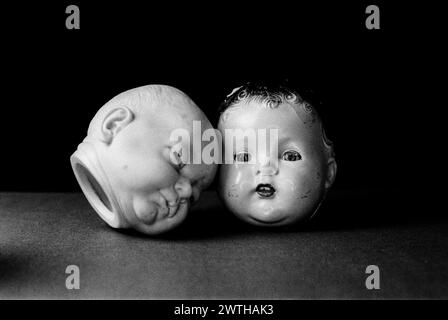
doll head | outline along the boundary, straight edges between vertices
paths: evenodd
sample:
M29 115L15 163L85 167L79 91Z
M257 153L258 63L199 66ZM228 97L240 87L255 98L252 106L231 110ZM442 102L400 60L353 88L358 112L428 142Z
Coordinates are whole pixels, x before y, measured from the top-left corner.
M223 146L226 157L230 154L233 158L233 163L224 163L220 169L218 190L221 198L228 209L241 219L249 223L262 226L277 226L288 225L312 216L316 211L334 181L337 168L332 143L326 138L322 122L314 107L294 91L282 86L272 87L250 83L234 90L223 103L218 127L223 137ZM256 147L250 148L248 135L255 131ZM229 135L236 136L232 143L228 142L234 138L228 140ZM234 135L235 129L246 134ZM261 140L266 136L266 142Z
M173 147L177 143L170 140L171 131L178 129L184 129L191 133L193 121L200 121L203 130L212 127L207 118L191 99L182 92L172 87L160 85L149 85L123 92L109 101L99 110L90 123L87 136L70 159L76 177L88 201L105 222L115 228L134 228L146 234L158 234L174 228L184 220L191 205L198 200L201 191L211 183L216 172L216 165L194 164L182 163L179 158L172 156L177 154ZM186 144L183 148L191 148Z

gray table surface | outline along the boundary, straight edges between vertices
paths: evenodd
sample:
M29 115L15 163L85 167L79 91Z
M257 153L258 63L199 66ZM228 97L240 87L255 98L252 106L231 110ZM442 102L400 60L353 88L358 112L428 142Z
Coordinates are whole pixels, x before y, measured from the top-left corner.
M69 299L90 298L207 299L329 299L448 298L448 219L437 219L418 221L387 220L383 223L369 223L369 219L363 219L363 223L344 223L363 213L371 214L365 195L353 193L343 194L334 193L326 203L324 218L304 228L278 230L253 228L240 223L223 209L214 191L208 191L202 195L201 201L191 212L186 222L178 229L168 235L152 238L129 231L117 231L105 225L95 213L81 193L0 193L0 299L22 298L29 299ZM373 264L380 267L380 290L367 290L365 286L365 267ZM68 290L65 286L66 275L65 270L68 265L76 265L80 268L81 286L79 290ZM340 219L336 216L344 214L344 210L352 213L352 218Z

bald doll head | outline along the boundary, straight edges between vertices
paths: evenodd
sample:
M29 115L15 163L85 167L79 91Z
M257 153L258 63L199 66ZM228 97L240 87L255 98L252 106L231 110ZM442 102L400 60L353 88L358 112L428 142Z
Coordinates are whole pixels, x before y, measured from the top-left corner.
M202 130L213 128L206 116L186 94L172 87L160 85L148 85L121 93L105 104L96 114L89 125L88 134L71 158L72 166L77 179L85 195L96 212L111 226L117 228L134 228L146 234L158 234L169 230L180 224L185 218L191 205L199 198L201 191L211 183L216 172L216 165L191 164L173 160L173 148L177 144L169 138L174 130L182 129L191 133L193 121L200 121ZM191 148L187 145L182 148Z

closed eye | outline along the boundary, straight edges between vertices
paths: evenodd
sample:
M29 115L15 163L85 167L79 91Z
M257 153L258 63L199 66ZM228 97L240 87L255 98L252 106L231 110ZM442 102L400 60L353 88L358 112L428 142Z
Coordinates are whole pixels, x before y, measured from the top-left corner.
M185 164L182 160L182 149L178 150L180 151L173 150L171 151L170 156L170 160L177 170L181 170L185 165Z

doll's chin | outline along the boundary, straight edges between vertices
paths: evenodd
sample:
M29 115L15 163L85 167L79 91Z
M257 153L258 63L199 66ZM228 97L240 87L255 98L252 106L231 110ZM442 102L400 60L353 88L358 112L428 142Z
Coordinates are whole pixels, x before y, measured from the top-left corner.
M278 219L266 220L261 219L256 217L249 216L250 223L257 225L270 227L273 226L280 226L286 224L287 224L286 218L284 217Z
M298 212L293 210L292 212L284 211L283 210L279 211L273 210L269 212L262 213L262 211L259 207L257 210L250 210L249 212L241 213L236 212L235 214L241 219L249 223L259 226L273 227L278 226L282 226L294 224L303 220L304 220L311 215L307 212Z
M270 227L278 227L292 225L304 221L311 216L309 214L304 214L306 215L292 216L293 215L287 216L284 215L280 218L265 219L264 217L257 217L256 215L252 215L238 216L244 221L257 226Z

